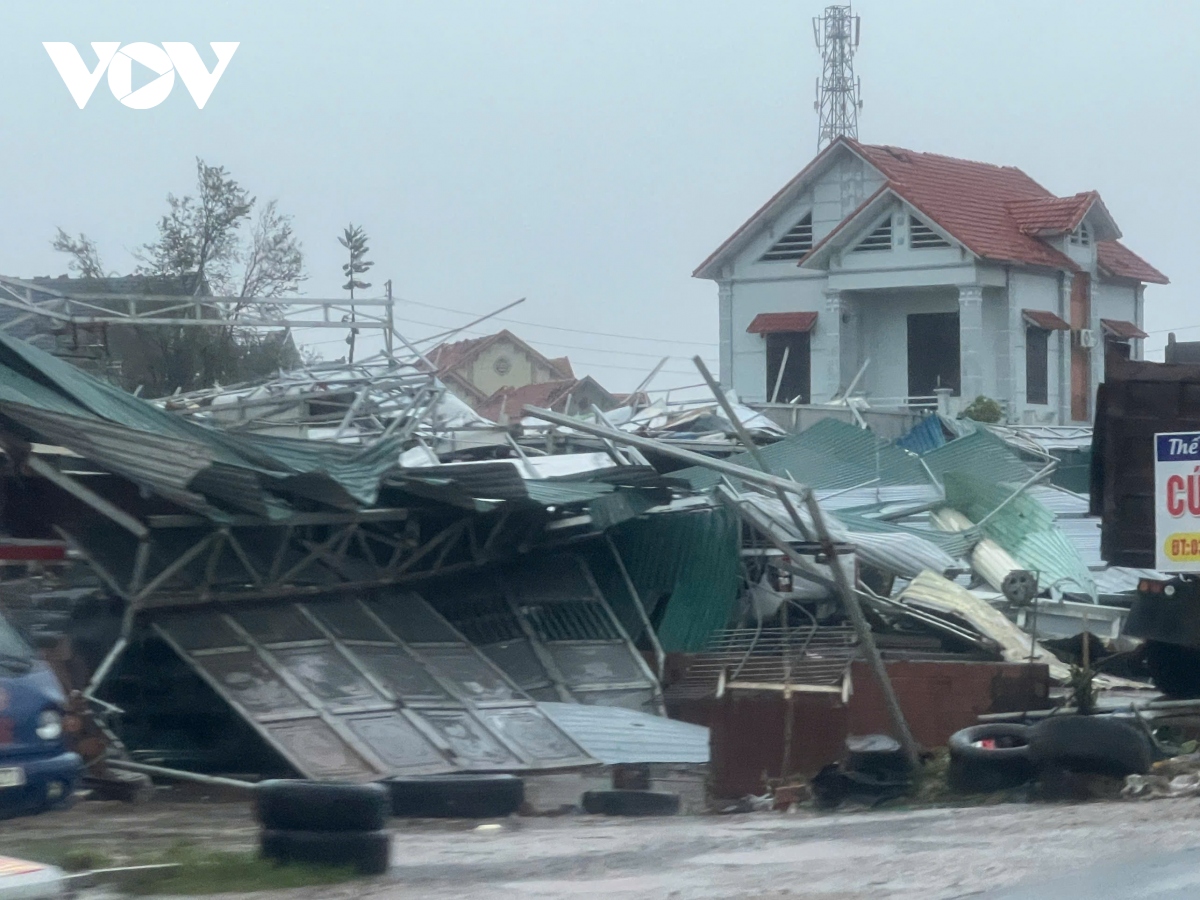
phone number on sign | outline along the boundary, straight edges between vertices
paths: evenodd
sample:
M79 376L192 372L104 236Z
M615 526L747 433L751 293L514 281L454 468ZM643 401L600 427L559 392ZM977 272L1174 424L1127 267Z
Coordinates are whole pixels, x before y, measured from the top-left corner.
M1200 534L1196 533L1176 534L1167 538L1164 549L1167 556L1170 560L1179 562L1186 561L1200 561Z

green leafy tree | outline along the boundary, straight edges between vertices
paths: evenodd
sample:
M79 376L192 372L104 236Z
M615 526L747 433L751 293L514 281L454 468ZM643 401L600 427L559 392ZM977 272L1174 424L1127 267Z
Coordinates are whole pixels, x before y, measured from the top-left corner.
M140 387L146 396L160 396L222 383L229 384L264 377L298 364L301 358L288 332L267 333L241 323L251 299L281 298L297 291L305 276L302 247L294 231L291 217L280 212L276 200L259 204L223 167L211 166L197 158L195 192L180 197L167 195L168 211L157 223L157 237L137 250L136 290L149 294L179 293L234 298L220 303L204 303L201 314L225 323L211 326L118 326L110 329L110 348L117 343L122 364L120 382L129 391ZM104 270L95 243L81 233L76 240L59 228L52 247L71 256L68 268L81 277L104 278ZM256 313L280 314L281 306L255 304Z
M357 276L364 274L373 266L374 262L364 259L369 250L367 243L369 239L362 226L356 226L352 223L344 229L344 235L338 238L342 246L348 250L349 260L341 266L347 281L342 290L349 290L350 300L354 300L355 289L363 290L370 287L370 283L359 280ZM355 340L359 330L352 327L346 340L349 345L348 361L352 363L354 358ZM352 307L348 318L351 324L355 321L355 315Z

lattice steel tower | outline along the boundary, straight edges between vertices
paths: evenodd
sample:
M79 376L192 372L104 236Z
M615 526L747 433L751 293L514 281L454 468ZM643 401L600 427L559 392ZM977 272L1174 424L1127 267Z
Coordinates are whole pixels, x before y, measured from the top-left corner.
M823 15L813 19L814 39L823 59L823 72L817 83L814 107L819 113L820 121L818 143L818 150L839 136L844 135L858 139L857 114L862 107L861 94L861 80L856 78L853 71L853 58L859 44L860 17L852 15L851 5L825 7Z

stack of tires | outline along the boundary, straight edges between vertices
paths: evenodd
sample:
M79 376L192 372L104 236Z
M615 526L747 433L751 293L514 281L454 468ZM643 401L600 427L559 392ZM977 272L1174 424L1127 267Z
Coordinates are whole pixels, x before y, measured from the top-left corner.
M435 776L413 776L393 778L385 783L390 796L392 814L398 817L417 818L455 818L478 819L503 818L518 812L524 801L524 781L518 777L506 774L455 774Z
M261 826L260 851L262 856L283 864L297 863L355 869L360 875L377 875L387 871L390 859L390 834L385 829L390 808L388 790L379 784L358 785L292 780L273 780L260 783L255 790L255 815Z
M961 730L950 737L948 783L953 790L963 793L989 793L1018 787L1029 782L1048 769L1121 778L1131 774L1143 774L1151 768L1155 750L1149 737L1135 722L1110 716L1052 715L1031 726L1008 723L983 724Z

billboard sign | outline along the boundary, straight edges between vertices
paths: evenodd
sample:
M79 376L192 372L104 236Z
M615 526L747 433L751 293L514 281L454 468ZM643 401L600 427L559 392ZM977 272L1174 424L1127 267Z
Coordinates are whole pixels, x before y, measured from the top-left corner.
M1200 432L1155 434L1155 490L1156 568L1164 572L1200 572Z

